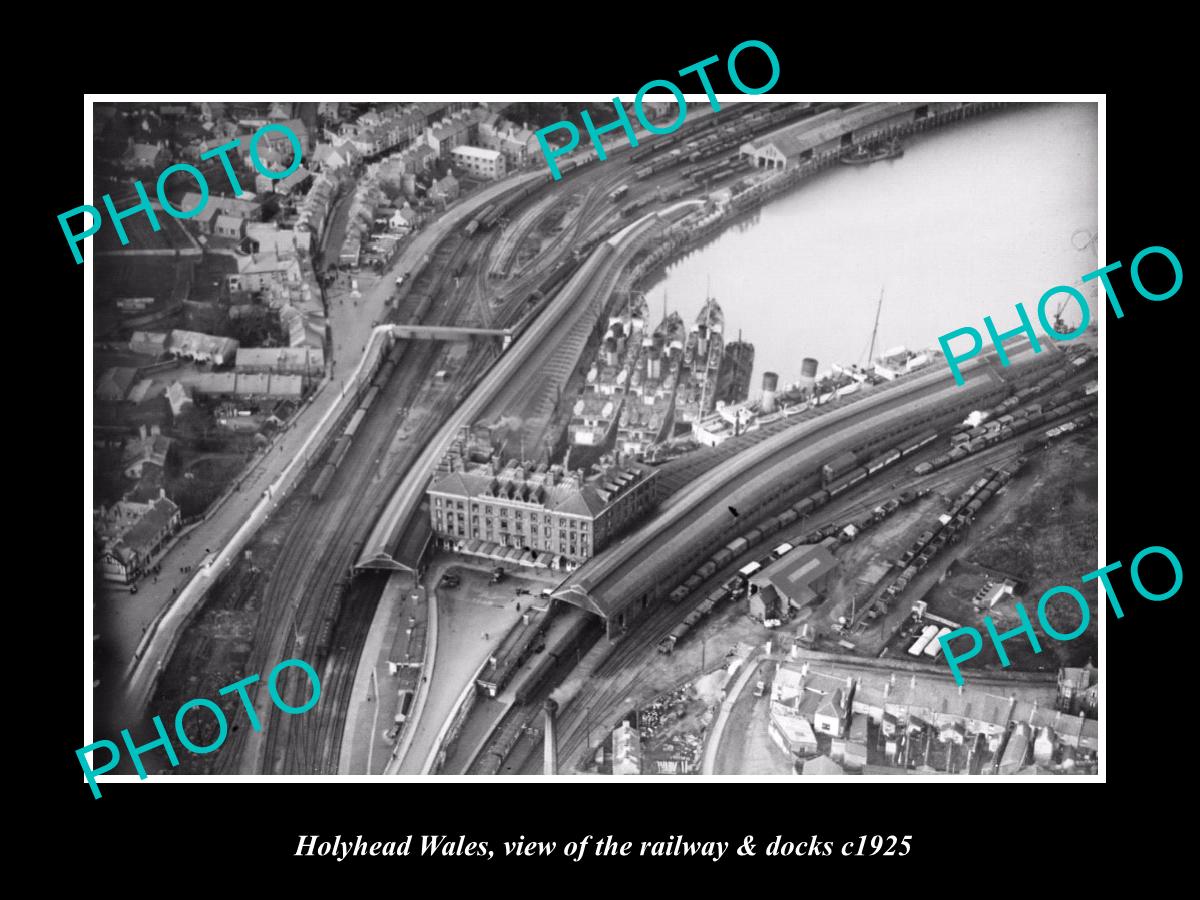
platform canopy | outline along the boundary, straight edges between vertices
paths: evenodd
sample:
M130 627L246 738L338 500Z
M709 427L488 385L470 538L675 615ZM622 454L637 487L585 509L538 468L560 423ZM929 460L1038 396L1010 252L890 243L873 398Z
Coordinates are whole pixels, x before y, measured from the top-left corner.
M411 567L396 561L389 554L379 553L369 558L360 559L354 566L355 570L360 571L370 570L403 572L415 575L415 570Z

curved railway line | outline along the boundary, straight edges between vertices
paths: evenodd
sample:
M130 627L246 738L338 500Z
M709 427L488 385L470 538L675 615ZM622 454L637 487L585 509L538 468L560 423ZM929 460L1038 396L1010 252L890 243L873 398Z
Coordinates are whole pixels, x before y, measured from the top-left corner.
M1006 388L992 380L987 359L976 359L972 372L976 377L960 388L948 383L943 370L894 383L856 403L809 420L801 420L712 469L686 487L661 514L580 568L554 594L561 599L595 606L595 597L623 597L622 607L641 594L643 608L651 595L672 588L662 580L672 575L662 567L677 569L705 557L711 545L725 542L720 537L737 527L742 516L755 514L782 499L795 483L796 454L812 456L808 477L817 472L821 461L836 455L839 445L848 443L869 444L930 428L931 424ZM861 431L853 438L845 437L848 428L868 422L872 441L865 441ZM654 556L663 562L656 568L643 565ZM1018 358L1025 362L1030 352L1025 348Z
M380 466L390 447L397 424L406 417L411 399L420 391L441 350L435 343L417 342L400 351L397 371L382 387L332 482L326 500L314 500L309 489L321 468L315 465L286 502L298 505L261 598L248 668L267 672L278 660L314 652L323 623L331 617L335 623L324 659L313 660L321 676L321 703L306 715L290 716L270 704L256 703L265 730L256 740L246 728L230 734L231 747L220 759L224 771L320 774L337 772L341 738L356 667L382 587L378 577L351 582L347 576L368 525L378 513L386 494L407 469L405 458ZM457 321L470 292L458 289L440 306L435 306L455 268L478 256L488 245L449 236L439 246L432 261L409 284L403 298L415 302L419 316L439 325ZM307 685L286 675L281 680L281 695L294 706L304 702ZM413 436L411 446L422 446L438 423L426 418Z
M595 719L598 707L601 718L613 708L597 692L605 692L613 697L631 690L632 681L616 679L619 674L628 670L634 661L649 653L649 664L654 662L653 650L660 637L686 617L698 603L682 603L678 605L663 604L651 610L621 642L615 645L594 671L596 678L616 682L618 686L599 687L600 682L591 678L576 697L569 699L559 715L559 753L564 766L579 749L579 730L585 727L584 719ZM839 503L806 523L808 531L825 520L853 518L871 508L901 481L911 487L940 488L958 479L964 466L956 463L947 470L917 478L910 474L889 481L886 486L878 487L864 500L848 507ZM977 456L968 464L972 467L980 464L999 465L1016 458L1022 452L1009 444ZM703 597L706 590L728 576L729 567L725 566L692 591L691 597ZM634 557L644 559L662 548L646 547L645 542L636 542L642 551ZM759 466L770 465L771 458L783 453L795 452L785 447L770 454ZM1041 370L1043 366L1026 365L1023 372L1030 374ZM747 531L753 523L748 517L739 528ZM759 556L764 552L759 547L746 556ZM634 671L640 671L648 661L642 660ZM636 564L627 561L621 571ZM785 540L781 532L774 540ZM733 566L743 564L740 556ZM815 433L808 431L807 438L812 439Z
M360 550L367 527L375 521L385 502L412 464L416 449L427 445L442 422L427 417L409 441L404 458L383 474L376 464L387 452L397 424L407 416L409 405L436 362L441 347L423 341L406 348L396 366L397 372L382 389L371 413L374 427L360 429L349 453L358 457L360 477L347 486L344 471L356 468L352 459L335 474L322 510L306 491L299 492L303 506L285 538L285 548L274 568L260 608L257 633L275 633L272 643L278 658L287 658L286 639L296 641L296 649L314 645L323 622L332 616L335 623L327 654L321 663L322 705L302 716L290 716L272 705L264 709L264 741L252 765L255 772L333 774L338 770L341 742L357 665L382 589L382 577L349 580L346 575ZM501 236L496 230L471 240L455 229L439 243L426 266L404 286L395 314L432 324L459 323L471 305L483 310L488 308L487 259ZM301 678L281 681L281 695L292 705L302 705L307 687ZM387 425L380 428L379 417L386 407L399 410ZM339 524L331 535L321 535L320 524L331 519ZM452 285L450 280L470 267L471 275L462 283ZM226 760L237 761L242 743L240 737ZM267 652L255 654L265 666L273 665ZM449 299L439 307L438 299L449 294ZM318 555L311 552L314 546L324 547Z
M594 675L560 710L557 724L560 771L566 772L582 758L585 741L590 745L588 730L606 729L615 712L624 705L624 699L637 690L649 668L659 661L656 643L701 603L704 598L748 561L766 555L765 543L730 562L699 585L686 600L677 604L663 604L638 623L595 668ZM949 486L963 481L965 472L1006 465L1024 454L1020 448L1009 445L997 447L975 457L969 457L924 477L901 476L858 496L853 503L832 505L813 516L793 535L781 530L770 542L798 541L803 534L834 523L844 523L860 516L903 489L929 490L934 493L944 493ZM537 760L518 770L514 755L514 769L524 774L538 774Z

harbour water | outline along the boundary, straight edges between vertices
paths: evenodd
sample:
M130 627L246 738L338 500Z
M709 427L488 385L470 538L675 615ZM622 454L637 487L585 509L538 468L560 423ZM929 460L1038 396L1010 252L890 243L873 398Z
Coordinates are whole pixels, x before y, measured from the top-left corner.
M898 345L937 349L937 336L969 324L983 332L982 316L992 315L1001 332L1019 324L1013 305L1021 300L1034 318L1037 301L1046 290L1061 283L1082 290L1096 312L1096 281L1081 287L1080 276L1098 267L1094 236L1098 230L1096 105L1024 104L919 135L906 142L902 158L859 166L834 166L672 265L646 296L651 310L662 310L664 290L670 306L691 322L704 303L708 284L725 311L727 340L736 339L738 328L757 348L750 396L757 395L763 370L777 371L783 384L797 380L803 357L817 357L823 372L833 363L865 363L881 287L885 292L875 353ZM1078 324L1080 312L1073 302L1062 313L1069 325Z

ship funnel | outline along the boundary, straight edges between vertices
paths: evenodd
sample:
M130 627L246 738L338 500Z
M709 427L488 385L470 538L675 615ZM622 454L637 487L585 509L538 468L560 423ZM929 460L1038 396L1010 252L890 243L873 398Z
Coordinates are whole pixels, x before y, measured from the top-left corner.
M762 413L767 414L773 413L776 409L776 396L778 384L778 375L774 372L767 371L763 373L762 390L762 397L760 407Z
M799 384L805 391L811 391L814 385L818 367L818 361L814 358L804 358L802 362L801 375Z
M617 340L613 337L608 337L605 342L606 365L615 367L618 363L618 353Z

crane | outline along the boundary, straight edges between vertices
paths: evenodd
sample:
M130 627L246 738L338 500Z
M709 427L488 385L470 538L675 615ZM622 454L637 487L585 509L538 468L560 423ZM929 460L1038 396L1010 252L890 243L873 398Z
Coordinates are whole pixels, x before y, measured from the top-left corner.
M884 293L884 289L882 286L880 296L878 303L866 366L869 370L872 365L874 346L875 346L880 315Z
M1060 304L1054 315L1053 324L1053 329L1060 334L1070 334L1073 329L1067 327L1062 317L1062 314L1069 299L1064 298Z

